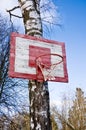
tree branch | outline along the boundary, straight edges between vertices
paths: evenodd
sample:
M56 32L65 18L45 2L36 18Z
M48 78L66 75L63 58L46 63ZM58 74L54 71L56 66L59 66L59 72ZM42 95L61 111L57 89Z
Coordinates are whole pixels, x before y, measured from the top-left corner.
M11 16L17 17L18 18L22 18L22 16L19 16L12 13L10 13L16 9L20 8L20 6L17 6L9 10L6 11L8 12L10 16L10 20L11 20Z
M20 6L15 6L15 7L9 10L7 10L7 12L11 12L15 10L16 9L20 8Z

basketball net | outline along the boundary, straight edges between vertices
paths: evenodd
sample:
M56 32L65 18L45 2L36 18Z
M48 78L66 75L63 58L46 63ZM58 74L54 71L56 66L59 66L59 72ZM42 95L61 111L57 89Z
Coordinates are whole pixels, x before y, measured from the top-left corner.
M37 77L39 74L38 70L39 71L40 68L40 74L41 72L44 79L44 81L50 80L48 81L53 80L55 80L55 71L58 71L56 70L58 65L59 64L63 62L63 57L59 55L56 55L59 56L61 59L62 60L58 62L50 65L45 65L47 64L42 63L41 57L38 57L36 60L36 65ZM49 54L51 55L55 55L56 56L55 54Z

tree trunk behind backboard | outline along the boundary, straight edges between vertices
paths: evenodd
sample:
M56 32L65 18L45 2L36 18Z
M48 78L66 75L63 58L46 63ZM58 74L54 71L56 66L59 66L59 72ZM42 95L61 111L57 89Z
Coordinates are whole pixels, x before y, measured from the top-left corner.
M29 83L29 92L30 108L30 129L33 130L49 130L53 129L51 128L50 113L49 98L48 83L46 82L42 82L42 83L35 80L30 80ZM42 24L40 14L40 0L18 0L20 4L20 6L22 13L25 29L25 33L29 35L40 37L42 37Z

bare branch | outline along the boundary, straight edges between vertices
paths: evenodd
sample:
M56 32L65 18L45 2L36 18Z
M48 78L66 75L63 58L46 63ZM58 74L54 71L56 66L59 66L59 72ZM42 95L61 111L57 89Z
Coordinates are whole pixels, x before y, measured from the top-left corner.
M50 24L57 26L60 26L61 28L62 25L58 23L51 22L47 20L41 20L43 21Z
M19 16L12 13L11 12L21 7L19 6L15 6L15 7L9 10L6 11L9 13L10 17L10 22L11 20L11 16L17 17L18 18L22 18L22 16Z
M6 11L9 12L16 10L14 9L17 9L21 7L19 6L15 6L15 7L9 10Z
M13 16L18 18L22 18L22 16L19 16L14 14L10 12L9 11L10 16Z

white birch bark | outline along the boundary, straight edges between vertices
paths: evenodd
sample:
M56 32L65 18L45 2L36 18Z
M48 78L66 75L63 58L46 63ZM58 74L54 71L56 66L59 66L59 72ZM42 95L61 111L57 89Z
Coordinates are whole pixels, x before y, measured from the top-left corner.
M23 18L25 29L25 33L29 35L30 35L39 36L37 37L42 36L42 26L41 22L40 11L39 6L40 0L18 0L20 4L21 9Z

